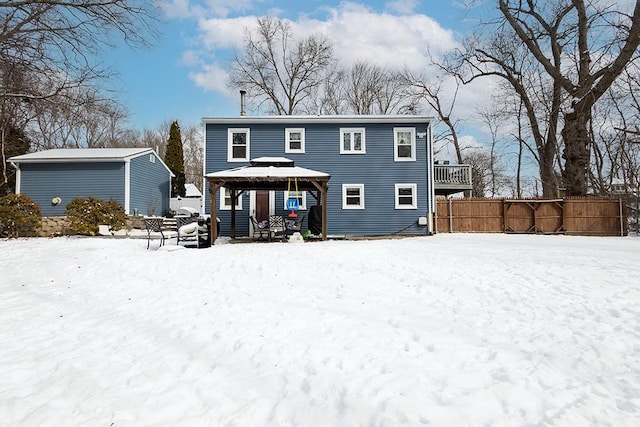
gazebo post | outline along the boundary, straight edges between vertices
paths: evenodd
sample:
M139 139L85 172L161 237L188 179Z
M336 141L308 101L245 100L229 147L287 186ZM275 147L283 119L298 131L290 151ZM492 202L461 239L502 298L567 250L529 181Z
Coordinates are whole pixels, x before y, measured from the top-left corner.
M230 191L231 201L231 230L230 237L233 239L237 238L236 237L236 210L235 210L237 199L237 194L235 189L231 189Z
M213 246L218 237L217 226L218 225L217 220L217 214L216 207L215 198L218 188L215 184L210 182L209 186L209 190L211 211L211 244Z
M326 182L322 182L321 202L322 212L322 231L323 229L322 238L323 241L327 240L327 187L328 187Z

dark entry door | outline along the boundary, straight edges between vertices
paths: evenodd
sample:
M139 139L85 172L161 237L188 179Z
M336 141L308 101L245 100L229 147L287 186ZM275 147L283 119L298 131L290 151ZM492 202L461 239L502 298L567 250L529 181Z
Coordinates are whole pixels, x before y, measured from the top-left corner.
M255 217L258 222L265 220L268 220L269 212L269 191L256 191L256 196Z

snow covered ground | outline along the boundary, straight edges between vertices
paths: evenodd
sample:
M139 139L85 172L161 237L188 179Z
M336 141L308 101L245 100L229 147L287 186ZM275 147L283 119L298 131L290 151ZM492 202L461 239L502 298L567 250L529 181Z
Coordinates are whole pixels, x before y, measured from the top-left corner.
M302 244L224 244L201 250L168 246L146 250L146 239L66 238L0 241L0 425L7 426L431 426L638 426L640 418L640 237L613 238L468 234L441 234L437 236L396 240L315 242Z

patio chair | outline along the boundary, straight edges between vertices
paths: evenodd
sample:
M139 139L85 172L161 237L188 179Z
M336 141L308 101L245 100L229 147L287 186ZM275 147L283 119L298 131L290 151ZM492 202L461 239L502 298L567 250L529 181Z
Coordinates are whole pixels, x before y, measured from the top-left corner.
M206 227L200 226L198 222L198 216L176 216L177 238L176 244L180 244L182 241L185 245L195 243L196 247L200 248L200 239L206 239L208 235Z
M304 219L305 215L300 213L295 219L291 218L291 219L288 218L284 219L285 227L285 236L289 236L296 232L300 232L302 227L302 223Z
M149 249L151 239L158 238L160 239L160 246L163 246L166 240L172 237L174 237L175 233L174 229L168 230L164 223L165 219L162 217L144 217L143 220L144 226L147 233L147 249Z
M286 236L285 231L285 227L284 220L283 216L279 215L270 215L268 220L269 230L269 239L270 241L275 238L279 238L282 239Z
M255 240L268 240L270 232L268 226L261 226L253 216L249 216L251 221L253 230L253 234L252 238Z

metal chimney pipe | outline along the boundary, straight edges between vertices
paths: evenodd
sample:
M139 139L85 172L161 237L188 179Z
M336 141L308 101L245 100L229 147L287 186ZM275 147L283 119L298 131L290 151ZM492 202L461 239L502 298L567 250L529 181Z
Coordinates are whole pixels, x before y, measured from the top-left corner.
M240 115L242 116L246 116L245 105L245 101L246 91L244 90L240 90L241 103L240 110Z

